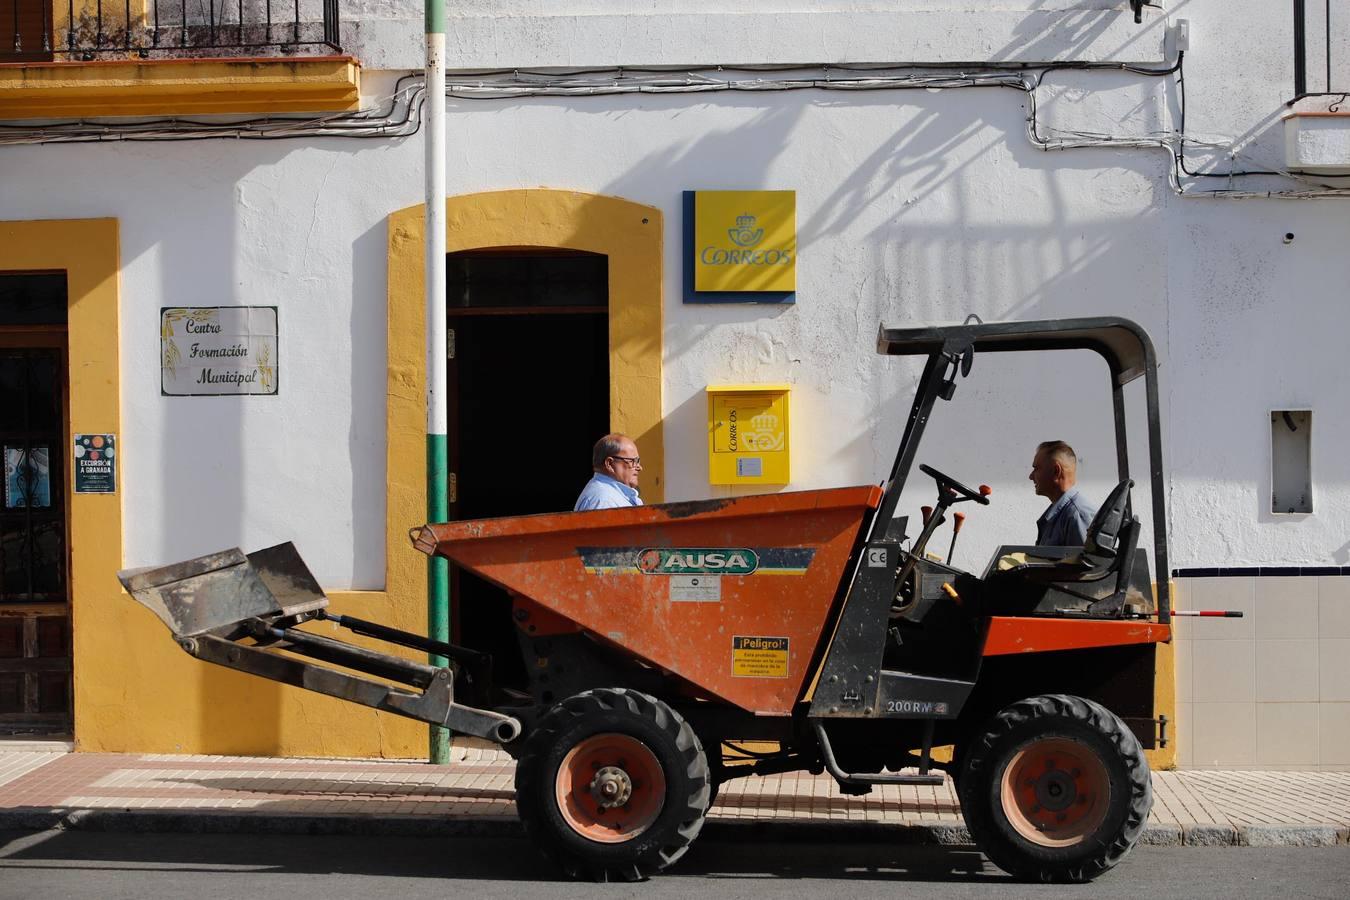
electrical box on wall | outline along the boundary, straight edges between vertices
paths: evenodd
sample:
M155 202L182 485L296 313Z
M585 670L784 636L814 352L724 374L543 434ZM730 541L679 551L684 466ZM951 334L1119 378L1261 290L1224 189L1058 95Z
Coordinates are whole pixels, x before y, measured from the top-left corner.
M1271 412L1272 512L1278 514L1309 514L1313 512L1313 497L1311 457L1311 436L1312 410L1276 410Z
M709 463L710 483L716 485L759 484L768 485L783 485L790 482L789 411L790 386L785 384L708 386L706 390L709 402Z

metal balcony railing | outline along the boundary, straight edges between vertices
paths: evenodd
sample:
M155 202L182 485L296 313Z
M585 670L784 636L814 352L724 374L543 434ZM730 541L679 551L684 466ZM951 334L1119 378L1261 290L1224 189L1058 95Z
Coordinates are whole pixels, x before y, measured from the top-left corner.
M42 60L87 60L117 58L237 57L294 54L313 55L341 51L338 0L54 0L0 0L0 62Z
M1309 96L1340 95L1350 93L1350 7L1344 0L1293 0L1294 30L1294 96L1291 103Z

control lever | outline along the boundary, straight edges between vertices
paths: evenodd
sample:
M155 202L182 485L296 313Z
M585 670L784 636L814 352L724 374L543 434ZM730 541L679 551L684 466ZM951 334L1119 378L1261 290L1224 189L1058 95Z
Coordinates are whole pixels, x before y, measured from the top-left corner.
M953 533L946 562L946 564L950 566L954 552L954 548L960 531L966 518L965 514L957 510L953 515L954 520L953 525Z

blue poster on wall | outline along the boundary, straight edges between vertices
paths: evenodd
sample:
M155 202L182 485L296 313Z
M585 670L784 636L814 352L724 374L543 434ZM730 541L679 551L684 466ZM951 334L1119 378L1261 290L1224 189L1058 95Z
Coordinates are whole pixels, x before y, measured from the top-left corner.
M74 493L116 493L115 434L75 434L73 451Z

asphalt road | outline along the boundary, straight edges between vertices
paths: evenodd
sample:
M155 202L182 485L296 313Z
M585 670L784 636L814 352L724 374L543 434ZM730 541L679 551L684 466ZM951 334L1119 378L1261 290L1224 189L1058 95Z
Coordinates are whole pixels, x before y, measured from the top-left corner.
M548 900L600 897L637 897L645 900L832 897L850 900L922 898L1128 898L1169 897L1226 900L1249 898L1345 898L1350 895L1350 848L1139 848L1118 867L1090 885L1044 886L1014 883L971 849L840 843L699 842L671 871L643 884L601 885L561 882L530 845L521 839L152 834L44 831L0 833L0 899L5 900L61 898L130 898L134 900L281 897L291 900L458 898L514 898Z

